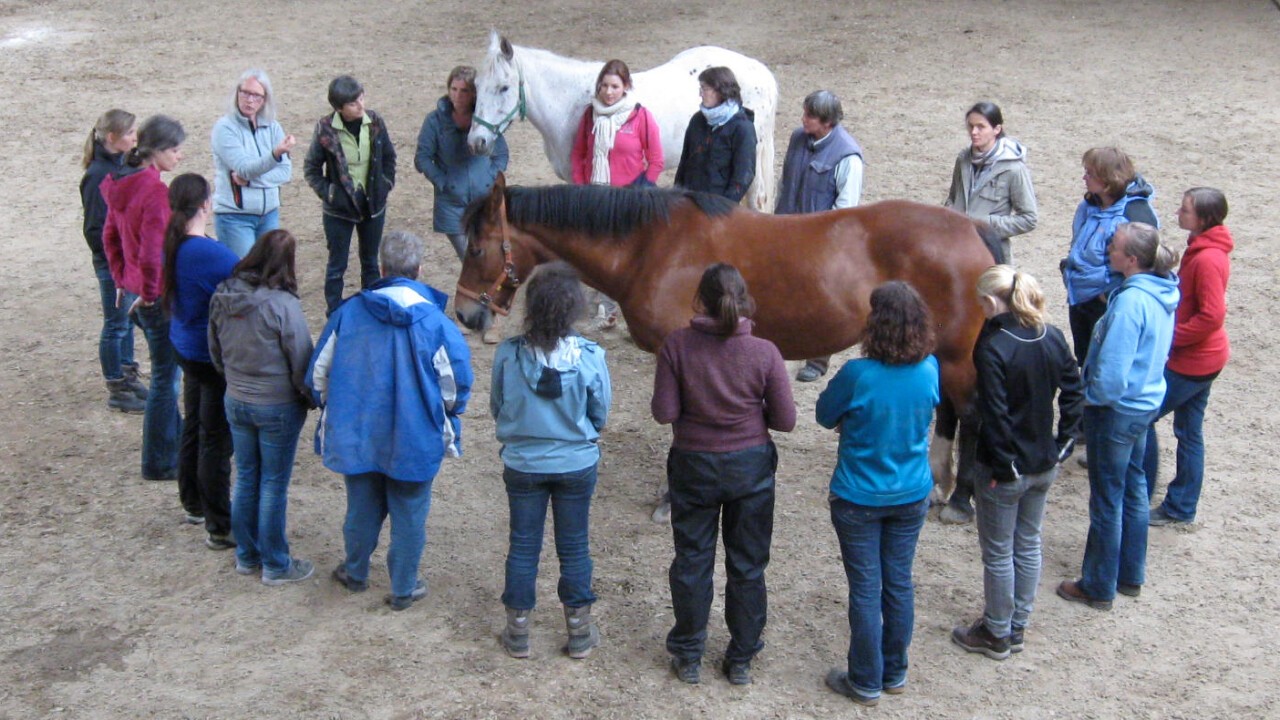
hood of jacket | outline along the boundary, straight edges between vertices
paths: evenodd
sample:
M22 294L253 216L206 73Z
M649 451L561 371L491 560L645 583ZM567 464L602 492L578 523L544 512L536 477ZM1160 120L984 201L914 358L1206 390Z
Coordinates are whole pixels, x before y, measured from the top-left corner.
M522 338L518 339L516 357L521 376L529 387L536 395L550 399L559 398L563 393L564 376L578 373L584 350L596 346L593 342L578 335L569 335L559 340L555 348L547 352L533 346Z
M1155 189L1140 173L1135 173L1134 179L1127 185L1124 194L1126 198L1133 199L1145 199L1149 200L1154 195ZM1101 205L1100 200L1097 196L1090 193L1086 195L1085 200L1090 204L1096 206ZM1123 204L1116 204L1122 210Z
M690 322L690 327L696 331L710 335L722 336L718 328L718 322L716 319L704 314L698 314L693 317ZM754 322L750 318L740 317L736 327L731 335L735 335L750 334L754 326Z
M1027 152L1025 147L1015 139L1010 137L1002 137L997 140L990 156L985 165L992 166L1001 162L1026 162ZM973 161L972 145L963 152L966 156L966 160Z
M125 207L129 199L135 195L139 187L151 184L155 182L161 182L159 170L152 164L145 167L136 167L125 165L117 171L110 174L104 179L101 186L103 194L111 207L118 208Z
M447 120L449 126L455 129L459 129L453 118L454 107L447 95L441 97L437 102L436 109L441 115L443 120Z
M262 305L272 301L274 290L264 285L255 285L238 275L233 275L221 283L211 302L219 304L230 316L246 316Z
M1146 293L1155 299L1166 312L1173 313L1178 304L1180 297L1178 278L1175 274L1171 273L1167 276L1162 276L1149 272L1142 272L1129 277L1112 293L1112 299L1123 292L1136 291Z
M1234 249L1234 242L1229 230L1225 225L1219 225L1208 229L1196 236L1189 238L1188 245L1183 258L1184 264L1191 257L1206 250L1215 249L1227 254L1231 253Z
M378 321L387 324L399 326L407 326L425 319L430 313L431 306L443 313L446 308L448 297L442 292L417 281L401 277L383 278L356 296L370 314Z

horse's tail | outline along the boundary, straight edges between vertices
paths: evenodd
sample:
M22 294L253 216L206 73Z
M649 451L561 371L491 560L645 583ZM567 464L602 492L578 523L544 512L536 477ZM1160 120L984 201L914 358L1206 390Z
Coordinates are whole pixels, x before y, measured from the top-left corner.
M1010 261L1005 255L1003 245L1003 239L988 223L978 220L973 220L975 229L994 260L998 264L1006 264Z
M771 212L774 204L775 192L774 156L775 142L774 138L778 96L777 82L771 71L761 64L768 81L762 89L765 107L753 108L759 123L757 129L756 164L756 174L753 184L753 189L748 195L752 200L750 208L760 212Z

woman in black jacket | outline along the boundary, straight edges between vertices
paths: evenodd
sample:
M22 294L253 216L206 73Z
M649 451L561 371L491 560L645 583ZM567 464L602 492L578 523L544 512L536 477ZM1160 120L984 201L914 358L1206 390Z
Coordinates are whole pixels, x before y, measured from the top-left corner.
M954 628L951 639L966 650L999 660L1023 649L1023 633L1033 606L1041 570L1041 529L1047 492L1057 473L1058 466L1071 452L1081 418L1082 388L1078 366L1061 330L1045 322L1043 293L1034 277L999 264L982 273L977 286L980 303L987 320L975 345L974 360L978 378L977 410L981 419L977 460L991 470L991 479L976 488L978 530L984 568L985 613L973 623ZM1056 435L1053 428L1055 394L1060 415Z
M693 115L686 130L682 152L674 182L677 187L720 195L736 202L741 201L755 177L756 139L753 111L743 107L740 88L732 71L726 67L711 67L698 76L701 99L700 111Z

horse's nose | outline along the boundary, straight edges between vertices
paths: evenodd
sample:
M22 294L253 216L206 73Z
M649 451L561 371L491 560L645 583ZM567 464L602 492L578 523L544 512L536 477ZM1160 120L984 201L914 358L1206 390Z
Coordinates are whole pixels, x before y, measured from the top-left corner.
M486 155L489 151L487 138L478 136L471 138L471 149L474 155Z

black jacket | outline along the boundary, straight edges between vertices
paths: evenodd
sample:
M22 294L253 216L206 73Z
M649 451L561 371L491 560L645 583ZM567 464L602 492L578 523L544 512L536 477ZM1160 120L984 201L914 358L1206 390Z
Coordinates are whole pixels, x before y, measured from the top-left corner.
M978 379L977 405L981 419L977 460L991 468L996 481L1013 481L1016 474L1034 474L1049 471L1057 463L1059 447L1076 434L1081 418L1083 400L1082 385L1076 361L1061 331L1052 325L1036 328L1022 327L1011 313L1003 313L986 322L975 345L974 358ZM1053 429L1055 393L1060 415L1056 437Z
M94 141L94 156L81 181L80 188L84 213L83 222L83 235L89 247L94 254L105 258L102 241L102 234L108 210L106 202L100 191L100 184L107 175L120 170L125 166L123 153L111 154L101 143Z
M753 122L754 114L750 109L742 108L722 126L712 129L700 111L694 114L686 130L681 157L674 181L677 187L720 195L738 203L746 193L754 178L756 155L756 135Z
M304 176L308 184L322 201L324 214L356 222L382 214L385 210L387 197L395 184L396 154L384 122L374 111L366 110L370 123L370 146L372 156L365 191L369 206L367 216L357 207L355 186L351 178L337 131L332 126L333 112L323 116L316 124L312 142L304 162Z

